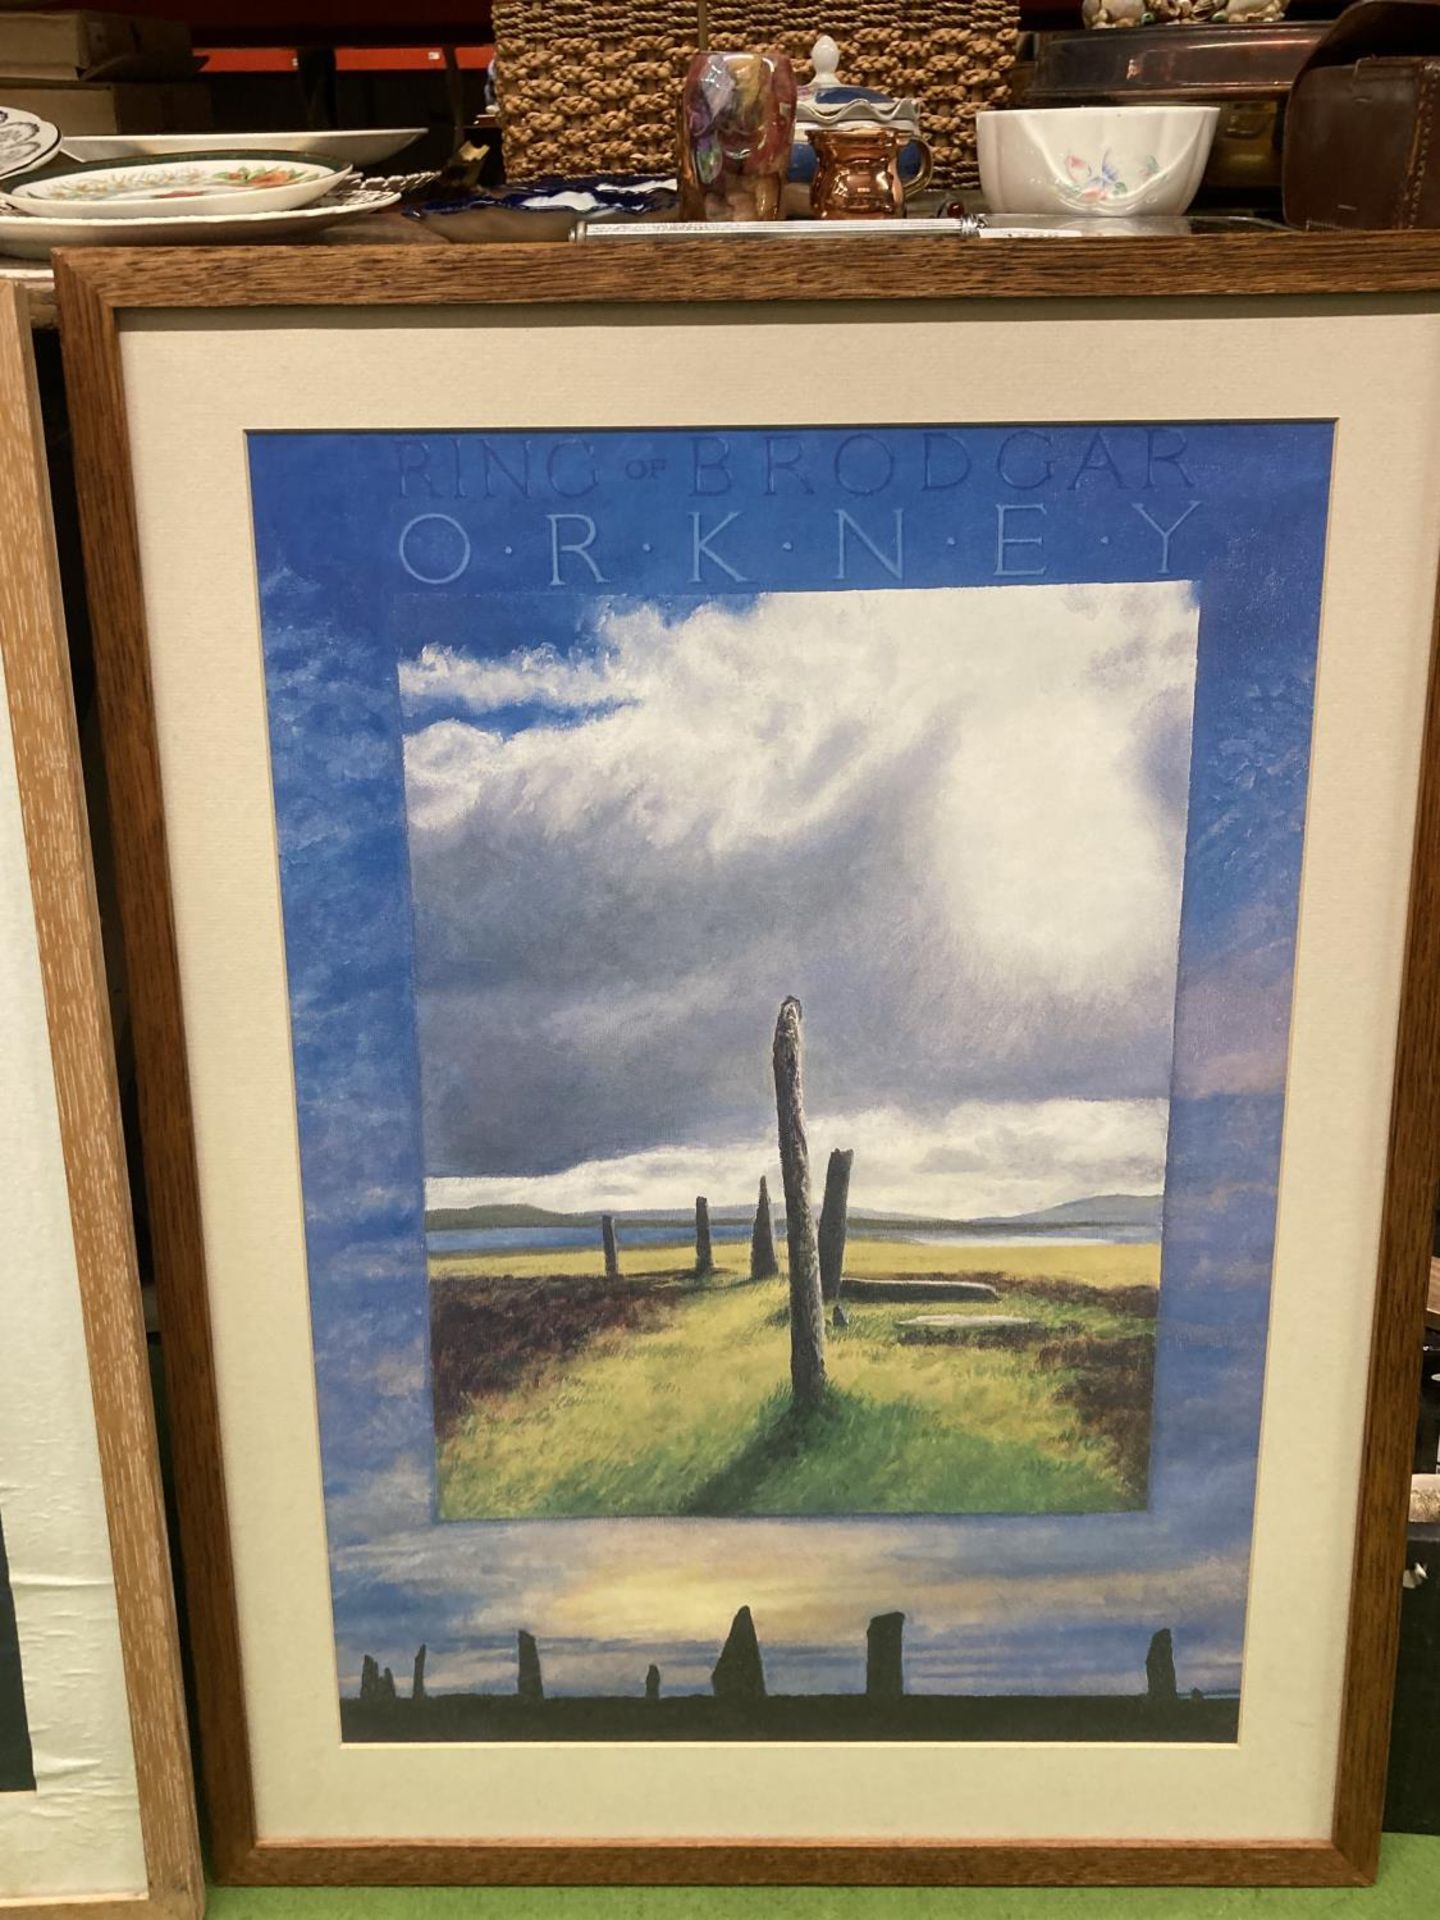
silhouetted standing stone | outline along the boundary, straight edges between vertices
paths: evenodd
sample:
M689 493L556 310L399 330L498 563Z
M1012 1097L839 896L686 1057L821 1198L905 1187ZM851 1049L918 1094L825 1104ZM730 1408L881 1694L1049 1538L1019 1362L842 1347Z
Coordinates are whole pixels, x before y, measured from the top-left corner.
M377 1698L387 1702L393 1702L398 1698L392 1669L386 1666L380 1676Z
M894 1700L904 1696L903 1659L903 1629L905 1618L904 1612L890 1612L871 1618L867 1632L866 1693L868 1697Z
M853 1151L835 1149L829 1157L824 1197L819 1224L818 1243L822 1298L825 1302L838 1306L845 1258L848 1220L848 1193L854 1156Z
M517 1646L518 1664L517 1694L521 1699L534 1703L544 1700L543 1681L537 1643L533 1635L523 1629L518 1632Z
M1177 1700L1177 1687L1171 1630L1163 1629L1153 1635L1146 1658L1147 1697L1151 1702L1169 1704Z
M620 1276L618 1253L613 1215L606 1213L601 1216L602 1241L604 1254L605 1277L609 1280L617 1280Z
M652 1663L648 1667L645 1679L645 1699L652 1702L660 1700L661 1694L661 1675L658 1666Z
M697 1277L707 1277L715 1272L712 1246L708 1202L706 1196L697 1196L695 1202L695 1272Z
M419 1701L426 1698L425 1677L425 1670L427 1654L427 1647L423 1642L414 1657L411 1700Z
M370 1702L379 1698L381 1685L379 1665L371 1655L363 1655L359 1694L361 1702Z
M826 1386L824 1313L815 1222L811 1206L808 1154L803 1111L801 1005L791 996L782 1003L774 1036L773 1059L779 1140L785 1201L789 1266L792 1399L797 1407L815 1406L823 1399Z
M712 1672L712 1685L716 1699L734 1702L752 1702L764 1699L766 1692L762 1660L750 1608L744 1605L735 1615L726 1642Z
M750 1258L750 1276L753 1281L777 1277L779 1272L775 1249L773 1219L766 1176L760 1178L758 1203L752 1230Z

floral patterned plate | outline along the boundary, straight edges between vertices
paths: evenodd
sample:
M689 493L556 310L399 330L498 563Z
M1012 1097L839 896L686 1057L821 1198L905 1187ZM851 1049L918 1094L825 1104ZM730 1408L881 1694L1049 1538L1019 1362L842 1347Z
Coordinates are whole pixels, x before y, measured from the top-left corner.
M197 213L217 214L291 211L320 199L350 173L349 168L324 159L249 153L217 153L185 159L90 164L16 186L8 196L14 208L55 220L146 220Z

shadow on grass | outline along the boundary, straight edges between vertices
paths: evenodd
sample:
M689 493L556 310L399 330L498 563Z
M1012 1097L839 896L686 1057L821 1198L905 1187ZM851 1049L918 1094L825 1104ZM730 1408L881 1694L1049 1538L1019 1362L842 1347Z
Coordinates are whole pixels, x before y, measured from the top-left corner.
M1043 1443L998 1442L981 1433L951 1430L938 1438L933 1412L909 1400L878 1400L831 1383L822 1401L810 1408L795 1407L786 1389L777 1390L758 1408L750 1433L730 1459L716 1469L674 1510L685 1516L939 1512L1049 1512L1115 1510L1130 1504L1092 1463L1055 1457Z
M831 1385L817 1405L800 1407L783 1390L770 1396L759 1409L756 1425L747 1444L686 1499L681 1511L688 1516L742 1512L749 1508L763 1487L786 1465L834 1440L847 1423L850 1397Z

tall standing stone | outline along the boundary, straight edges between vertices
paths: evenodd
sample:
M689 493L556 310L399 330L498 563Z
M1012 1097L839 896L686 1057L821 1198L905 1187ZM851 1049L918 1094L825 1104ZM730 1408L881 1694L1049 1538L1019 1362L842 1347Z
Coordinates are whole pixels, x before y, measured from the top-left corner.
M386 1665L380 1676L377 1697L386 1702L394 1702L397 1698L397 1691L392 1669Z
M411 1698L415 1701L426 1699L425 1672L427 1653L427 1646L422 1642L415 1656L413 1669Z
M647 1669L645 1680L645 1700L652 1702L658 1701L661 1696L661 1674L657 1664L651 1663Z
M848 1194L854 1155L853 1150L836 1150L830 1154L818 1234L818 1245L822 1298L827 1304L838 1305L842 1281L848 1229Z
M1168 1704L1177 1700L1177 1685L1171 1630L1163 1629L1153 1634L1146 1657L1147 1698L1153 1703Z
M380 1672L377 1662L370 1654L363 1655L359 1692L359 1697L362 1702L372 1702L380 1696Z
M620 1276L619 1260L613 1215L605 1212L601 1217L601 1227L604 1258L605 1277L609 1280L617 1280Z
M543 1702L544 1694L541 1667L537 1643L533 1635L524 1629L518 1631L517 1644L517 1659L518 1663L517 1692L519 1698L532 1703Z
M716 1699L739 1703L763 1700L766 1694L763 1666L752 1616L748 1606L742 1606L735 1615L724 1646L712 1672L712 1686Z
M712 1276L715 1270L712 1245L708 1200L705 1196L697 1196L695 1200L695 1275L701 1278Z
M789 1265L792 1402L799 1408L813 1407L823 1399L826 1387L825 1332L816 1228L811 1205L808 1153L803 1110L801 1008L798 1000L789 996L780 1009L772 1048L779 1140L785 1203Z
M750 1276L753 1281L777 1277L779 1270L775 1247L773 1218L766 1176L760 1176L758 1202L752 1231L750 1255Z
M890 1612L871 1618L867 1633L866 1696L890 1700L902 1698L904 1694L903 1661L903 1629L905 1617L904 1612Z

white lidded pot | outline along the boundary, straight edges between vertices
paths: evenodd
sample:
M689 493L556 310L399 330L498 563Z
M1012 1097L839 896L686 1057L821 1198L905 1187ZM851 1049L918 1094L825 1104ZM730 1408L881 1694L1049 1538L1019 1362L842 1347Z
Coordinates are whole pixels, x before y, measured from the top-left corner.
M992 215L1061 214L1108 217L1183 213L1199 189L1220 115L1219 106L1149 103L1145 105L981 110L976 116L979 167L982 189Z

